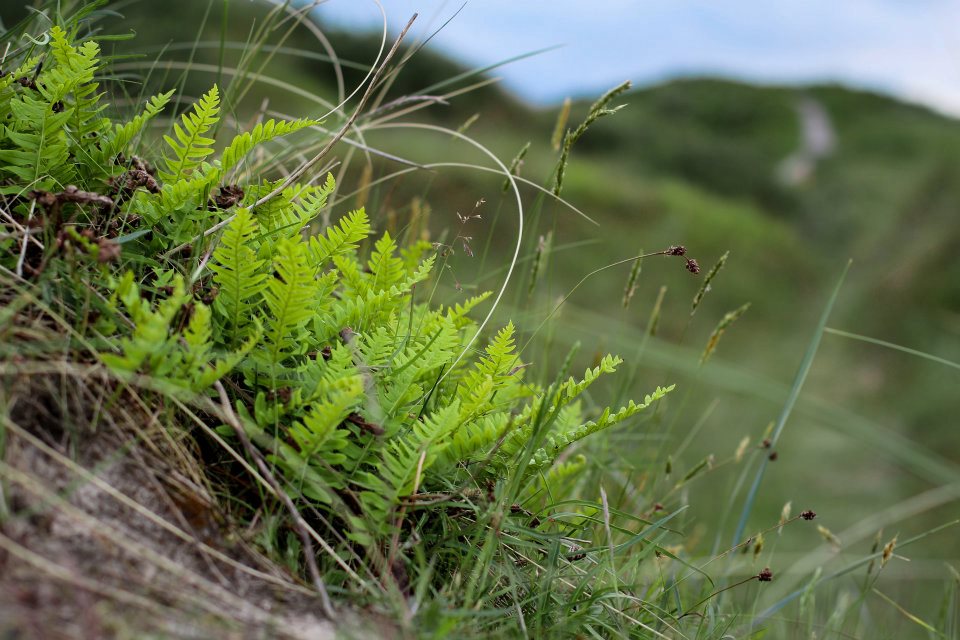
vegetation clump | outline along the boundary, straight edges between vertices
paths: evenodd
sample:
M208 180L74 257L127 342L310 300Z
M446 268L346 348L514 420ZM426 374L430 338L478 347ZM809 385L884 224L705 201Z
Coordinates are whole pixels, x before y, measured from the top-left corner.
M243 442L265 485L288 510L316 585L326 594L326 583L344 590L359 563L384 585L403 593L425 579L423 559L436 575L463 570L446 564L448 555L462 544L483 544L490 564L520 562L488 536L470 541L479 532L515 536L551 555L570 536L533 513L564 494L558 485L583 462L558 462L573 443L629 419L665 396L673 387L657 388L640 402L586 416L579 398L601 376L614 372L622 360L606 355L579 377L569 377L565 367L546 388L525 379L512 323L502 328L479 354L468 349L478 328L468 314L488 297L483 293L448 308L417 293L433 276L437 250L424 239L402 248L386 231L373 241L370 222L362 207L325 226L317 223L336 187L332 174L319 183L282 186L284 179L257 179L246 162L258 146L319 124L317 120L263 121L215 151L215 135L220 119L220 92L215 85L175 122L159 154L138 151L145 127L169 106L173 91L153 96L136 118L115 122L96 79L101 64L98 44L54 25L47 44L22 55L16 70L0 79L0 121L4 122L0 174L7 224L18 232L4 235L0 265L24 290L56 296L76 328L67 350L75 358L95 357L118 380L195 408L220 423L221 437ZM318 570L308 527L324 521L338 541ZM468 588L506 589L504 580L474 574ZM463 526L450 514L476 511Z

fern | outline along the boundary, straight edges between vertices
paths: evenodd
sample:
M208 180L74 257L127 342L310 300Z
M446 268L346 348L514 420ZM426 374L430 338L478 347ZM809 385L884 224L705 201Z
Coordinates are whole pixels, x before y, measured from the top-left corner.
M445 469L461 463L468 463L477 461L487 456L513 426L512 417L506 412L500 412L486 415L466 424L462 424L449 439L448 446L441 455L438 467Z
M642 404L636 404L632 401L614 413L607 407L596 421L589 421L578 427L562 431L548 437L547 445L537 450L533 455L530 467L531 472L551 465L558 456L571 445L584 438L621 422L635 415L666 396L675 387L672 385L666 388L657 387L654 393L646 395Z
M312 404L305 416L288 430L295 448L287 449L288 455L280 459L297 485L309 487L311 497L326 503L332 502L327 487L344 487L343 479L334 470L350 461L351 431L343 426L343 421L361 402L363 395L363 384L361 376L353 375L338 379L325 390L325 398Z
M426 263L412 276L396 286L378 291L369 291L365 294L352 296L336 307L331 314L319 322L316 334L323 340L329 339L345 326L367 330L371 327L388 320L392 313L397 311L399 301L404 299L410 292L413 285L425 279L433 265L432 259ZM328 273L336 278L337 271Z
M282 239L277 243L274 261L275 276L268 280L263 292L265 304L269 313L264 321L266 329L265 338L266 365L272 369L288 357L305 352L303 337L305 326L312 315L317 302L317 296L321 286L314 277L304 244L296 240Z
M622 362L620 358L608 355L602 358L598 366L585 371L583 378L579 381L571 377L558 385L554 393L550 395L550 406L544 406L548 400L542 396L523 410L517 420L519 428L510 434L504 442L499 454L502 463L521 452L533 436L536 426L534 422L538 415L546 416L547 420L554 421L568 404L572 402L600 377L605 374L614 373L618 365Z
M93 41L84 42L78 47L71 46L65 32L55 26L51 31L51 50L57 63L53 71L43 84L38 84L38 89L50 103L65 99L67 91L73 93L69 107L64 111L70 113L70 134L77 141L100 136L110 123L99 115L107 105L99 105L101 96L97 92L99 85L94 80L94 75L98 67L99 45Z
M194 106L191 112L185 113L181 118L180 123L174 125L174 137L165 134L164 138L173 155L163 157L165 168L157 173L164 182L171 183L176 182L188 177L193 170L200 166L204 159L213 153L214 139L205 136L219 121L219 104L220 100L218 88L215 84Z
M368 267L372 277L372 282L370 286L373 291L381 291L399 284L406 273L403 261L394 255L397 249L396 244L387 232L375 243L375 248L368 262Z
M288 135L308 127L320 124L319 120L303 119L292 121L278 121L271 119L265 122L259 123L250 131L237 135L221 154L217 168L217 176L223 176L236 167L245 156L255 147L276 138Z
M132 334L120 340L118 345L120 353L105 353L100 356L105 364L119 374L147 373L165 382L195 391L202 391L229 373L253 347L259 338L259 331L254 332L250 340L238 351L219 359L214 356L213 326L211 308L197 301L188 306L190 318L181 334L174 325L175 319L186 309L190 296L186 293L183 279L177 275L172 280L172 292L154 307L145 300L144 293L134 281L133 273L128 270L115 286L114 299L122 304L134 326Z
M72 181L76 173L74 164L68 161L71 148L71 138L67 134L67 127L74 110L68 96L71 90L81 82L92 80L93 69L78 63L76 68L63 68L57 60L33 83L33 87L26 86L15 92L5 103L9 110L4 119L2 130L5 142L0 150L0 177L5 173L14 179L32 184L34 188L45 189L58 184L64 185ZM64 35L61 29L54 27L51 31L51 38L54 43L62 42ZM16 74L33 75L33 69L21 67ZM41 65L40 58L29 61L37 68ZM9 187L4 192L14 192Z
M232 222L227 226L213 255L214 262L209 266L214 273L213 281L218 288L218 295L215 301L215 308L224 319L229 343L241 339L250 323L253 310L257 308L263 291L267 284L267 275L263 269L265 261L257 258L251 245L257 232L257 223L247 208L240 208Z
M406 437L396 440L383 450L381 459L377 465L378 472L365 472L357 482L366 489L359 494L365 517L359 531L352 532L355 540L369 543L371 532L381 536L389 535L396 528L390 513L399 505L401 497L411 495L418 479L422 479L446 445L440 443L444 436L456 427L459 407L455 402L427 418L416 426ZM355 525L361 524L355 519Z
M471 311L490 297L491 292L484 292L482 294L470 297L463 303L456 303L451 307L446 310L446 315L458 328L462 328L470 323L468 315Z
M131 121L121 124L116 124L101 143L100 151L96 157L101 164L108 164L122 151L127 149L132 142L143 130L146 124L161 112L169 102L175 90L171 90L152 97L145 106L143 112L134 117Z
M161 375L168 373L178 363L171 356L175 342L171 335L171 322L188 299L182 278L175 278L172 294L160 302L155 309L144 299L140 289L135 282L133 273L128 270L117 284L114 295L122 304L134 325L133 334L119 342L121 354L102 354L102 360L116 371L125 373L148 372Z
M462 378L459 394L459 398L462 404L461 419L467 420L477 415L493 403L495 394L504 389L516 385L518 378L513 378L509 372L521 364L514 351L514 326L512 322L499 332L486 349L486 355ZM523 369L518 369L517 374L521 373Z
M311 263L317 268L324 268L329 261L337 257L349 254L357 249L359 243L370 234L370 225L364 209L360 208L349 213L340 220L339 224L329 227L325 234L312 236L309 242ZM328 177L328 182L333 178Z
M183 361L183 374L190 388L198 392L209 388L217 381L224 377L253 349L260 337L259 324L251 333L250 337L241 349L219 359L214 359L213 354L214 348L212 314L209 307L201 303L194 303L189 323L183 334L182 344L184 352Z

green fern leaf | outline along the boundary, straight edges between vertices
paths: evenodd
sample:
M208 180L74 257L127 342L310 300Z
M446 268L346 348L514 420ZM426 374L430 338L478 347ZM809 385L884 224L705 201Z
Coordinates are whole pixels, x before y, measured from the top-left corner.
M213 150L214 139L205 136L219 122L219 104L220 100L218 87L214 85L200 100L191 111L182 115L180 123L174 125L175 138L168 135L164 136L173 156L164 156L165 171L161 171L157 174L165 182L171 183L179 181L189 176Z
M444 469L449 468L459 463L466 463L485 457L496 445L512 427L512 418L506 411L484 415L468 424L463 424L452 434L447 447L440 455L436 464L438 469Z
M345 451L349 446L350 430L341 426L343 422L358 406L364 395L363 379L359 374L347 377L338 379L327 391L327 396L324 400L313 403L309 411L302 420L290 428L290 434L297 446L302 457L308 461L318 457L324 466L342 465L349 459Z
M225 230L213 255L214 260L210 267L214 274L213 280L219 292L214 302L216 311L226 320L227 333L233 341L244 336L253 311L261 301L261 294L266 285L267 274L264 270L265 261L257 258L255 252L250 246L258 230L257 223L248 209L242 207Z
M101 151L99 155L99 161L103 164L109 163L120 153L127 150L134 138L141 133L147 123L162 111L168 103L173 94L174 90L151 97L145 106L143 112L134 117L130 122L115 125L112 131L101 144Z
M269 279L263 293L269 314L265 322L266 329L265 342L268 363L272 368L288 357L304 351L305 343L302 339L305 326L314 314L321 285L314 277L314 271L309 262L305 245L297 240L283 238L278 241L273 264L275 276Z
M309 242L311 263L318 269L325 267L329 260L355 252L359 243L370 234L370 226L365 210L361 208L345 215L338 224L328 228L325 234L312 236Z
M235 137L222 153L219 160L218 175L223 176L239 164L247 154L257 146L278 137L286 136L302 129L319 124L320 120L306 119L300 119L293 121L278 121L271 119L264 122L259 123L250 131L241 133Z
M574 429L566 430L548 437L546 445L534 452L528 472L532 472L549 466L563 451L576 442L584 438L621 422L645 409L655 402L660 400L676 387L672 385L666 388L657 387L654 393L646 395L642 404L637 404L632 401L614 413L607 407L596 421L590 421Z
M511 321L495 337L486 349L486 354L461 380L459 390L459 398L462 402L461 419L465 421L488 409L495 396L512 386L518 386L519 378L522 374L521 364L514 351L514 326ZM507 397L516 397L513 393ZM510 375L515 368L515 373Z
M383 236L375 243L375 247L368 262L368 267L372 276L370 288L374 291L382 291L400 283L406 274L403 260L395 255L397 247L395 242L386 231Z
M134 325L133 334L119 342L122 355L106 353L101 355L103 362L119 373L135 373L142 370L161 376L170 372L182 363L178 356L171 357L171 352L176 346L176 340L171 335L171 324L179 311L189 298L181 276L174 280L173 293L158 304L156 311L143 299L139 288L134 280L133 272L127 271L118 284L113 295L122 303Z

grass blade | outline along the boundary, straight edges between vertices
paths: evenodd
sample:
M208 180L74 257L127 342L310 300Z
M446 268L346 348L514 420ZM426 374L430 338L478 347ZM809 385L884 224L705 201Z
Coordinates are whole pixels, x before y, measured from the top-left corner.
M827 333L884 347L912 355L948 366L956 369L960 369L960 363L955 362L921 351L886 341L871 337L827 327L824 331Z
M771 439L771 447L775 447L778 440L791 413L811 367L831 312L835 303L850 266L852 262L848 261L822 313L816 329L808 345L805 355L795 376L790 392L778 418ZM767 457L763 457L748 494L734 535L732 544L736 544L741 540L769 461Z

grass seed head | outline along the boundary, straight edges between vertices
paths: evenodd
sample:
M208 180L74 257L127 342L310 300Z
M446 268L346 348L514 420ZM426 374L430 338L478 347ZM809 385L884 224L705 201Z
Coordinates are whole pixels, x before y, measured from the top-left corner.
M841 542L839 538L835 535L827 528L821 525L817 525L817 529L823 539L836 549L839 549L841 546Z
M790 520L792 508L792 501L787 501L784 505L781 511L780 521L779 522L778 535L782 533L783 526Z
M757 535L756 539L753 546L753 556L755 560L763 550L765 541L764 537L762 533Z
M884 547L882 552L881 561L881 567L885 566L888 561L890 560L893 555L894 550L896 546L898 536L894 536Z
M750 442L750 437L745 435L740 442L735 453L735 462L737 463L741 462L745 453L749 446Z

